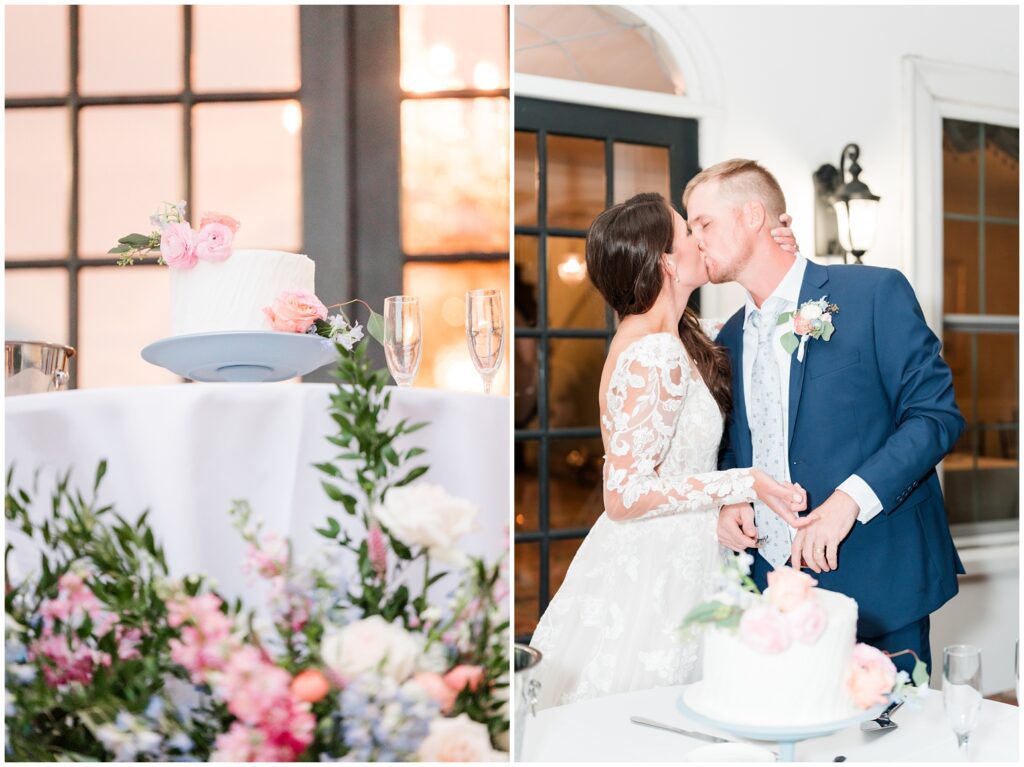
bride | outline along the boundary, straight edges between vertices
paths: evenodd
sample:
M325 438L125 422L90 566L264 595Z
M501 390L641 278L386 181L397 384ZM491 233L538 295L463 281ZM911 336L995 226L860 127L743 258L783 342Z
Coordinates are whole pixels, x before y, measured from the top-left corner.
M694 681L699 668L699 640L684 641L679 631L687 611L706 598L719 549L715 526L721 506L759 499L796 528L806 524L794 514L806 507L806 495L799 486L777 481L756 468L716 470L724 419L731 406L729 359L702 331L700 321L686 306L692 292L709 281L704 261L684 219L657 193L636 196L603 212L591 225L586 242L586 261L590 278L620 319L603 371L600 387L601 430L605 449L604 510L578 550L564 581L533 634L532 645L543 653L539 708L615 693Z

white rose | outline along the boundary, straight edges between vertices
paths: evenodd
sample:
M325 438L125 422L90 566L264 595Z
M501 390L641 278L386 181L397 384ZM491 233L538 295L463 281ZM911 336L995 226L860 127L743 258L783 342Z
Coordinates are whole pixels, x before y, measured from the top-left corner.
M422 762L475 762L496 761L498 756L492 747L486 726L471 719L465 713L451 719L441 718L432 721L429 734L419 747L418 755Z
M800 316L808 320L812 320L820 318L823 313L821 307L816 304L809 304L800 309Z
M421 642L400 625L386 622L381 616L372 616L347 625L341 629L325 635L321 643L321 656L328 667L346 680L368 671L376 671L380 665L383 673L398 682L402 682L411 676L415 669L422 650Z
M467 555L455 546L461 537L475 528L474 521L478 511L476 506L465 500L449 496L439 485L419 484L414 486L394 488L388 491L385 502L376 506L373 511L374 515L397 538L407 546L421 546L427 548L431 556L452 566L465 566L468 561Z

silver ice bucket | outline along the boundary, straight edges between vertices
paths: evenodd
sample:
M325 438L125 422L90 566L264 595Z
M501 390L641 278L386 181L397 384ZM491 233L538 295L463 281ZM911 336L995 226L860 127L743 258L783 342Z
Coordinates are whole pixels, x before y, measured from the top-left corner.
M70 358L76 354L74 348L65 345L41 342L17 341L5 341L6 374L5 379L5 392L7 396L66 390L70 379L67 369Z
M536 698L542 684L533 676L542 659L542 655L537 649L518 643L514 646L514 673L515 747L513 757L515 761L521 761L523 757L524 732L527 720L527 712L535 716Z

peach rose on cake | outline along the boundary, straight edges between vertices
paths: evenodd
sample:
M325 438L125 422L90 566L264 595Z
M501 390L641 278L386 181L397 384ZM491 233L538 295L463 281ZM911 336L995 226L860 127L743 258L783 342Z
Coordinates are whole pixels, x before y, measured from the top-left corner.
M163 259L169 267L180 269L190 269L197 263L195 234L187 222L179 223L168 223L162 231L160 241L160 251Z
M219 224L229 229L232 234L236 233L240 225L237 220L224 214L208 212L203 215L200 225L200 230L210 224Z
M284 332L305 333L308 329L317 319L326 320L327 316L327 309L324 305L314 294L299 290L287 290L282 292L275 298L271 307L264 307L263 311L270 322L272 330Z
M770 571L767 575L768 588L766 595L770 603L782 612L787 612L795 608L810 596L812 589L817 585L817 581L808 575L787 566Z
M852 665L846 681L846 687L855 705L865 709L887 702L887 694L891 692L896 682L897 672L896 666L885 653L869 645L859 643L855 646L852 656Z
M797 641L806 644L814 644L825 630L827 623L827 612L813 599L807 599L793 610L785 614L792 634Z

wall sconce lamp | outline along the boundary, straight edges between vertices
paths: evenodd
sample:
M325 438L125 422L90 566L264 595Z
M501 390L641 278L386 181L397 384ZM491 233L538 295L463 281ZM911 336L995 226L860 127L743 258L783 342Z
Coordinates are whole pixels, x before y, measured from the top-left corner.
M586 264L579 254L570 252L561 263L557 266L557 271L561 280L567 284L571 285L578 284L585 280L587 275Z
M858 144L850 143L842 150L839 169L829 164L822 165L813 175L816 192L816 252L824 256L838 255L841 248L843 260L847 262L847 254L852 255L857 264L862 263L861 258L872 244L875 236L877 211L879 196L873 194L864 182L858 180L862 170L858 162L860 150ZM850 181L845 180L847 169L851 177Z

